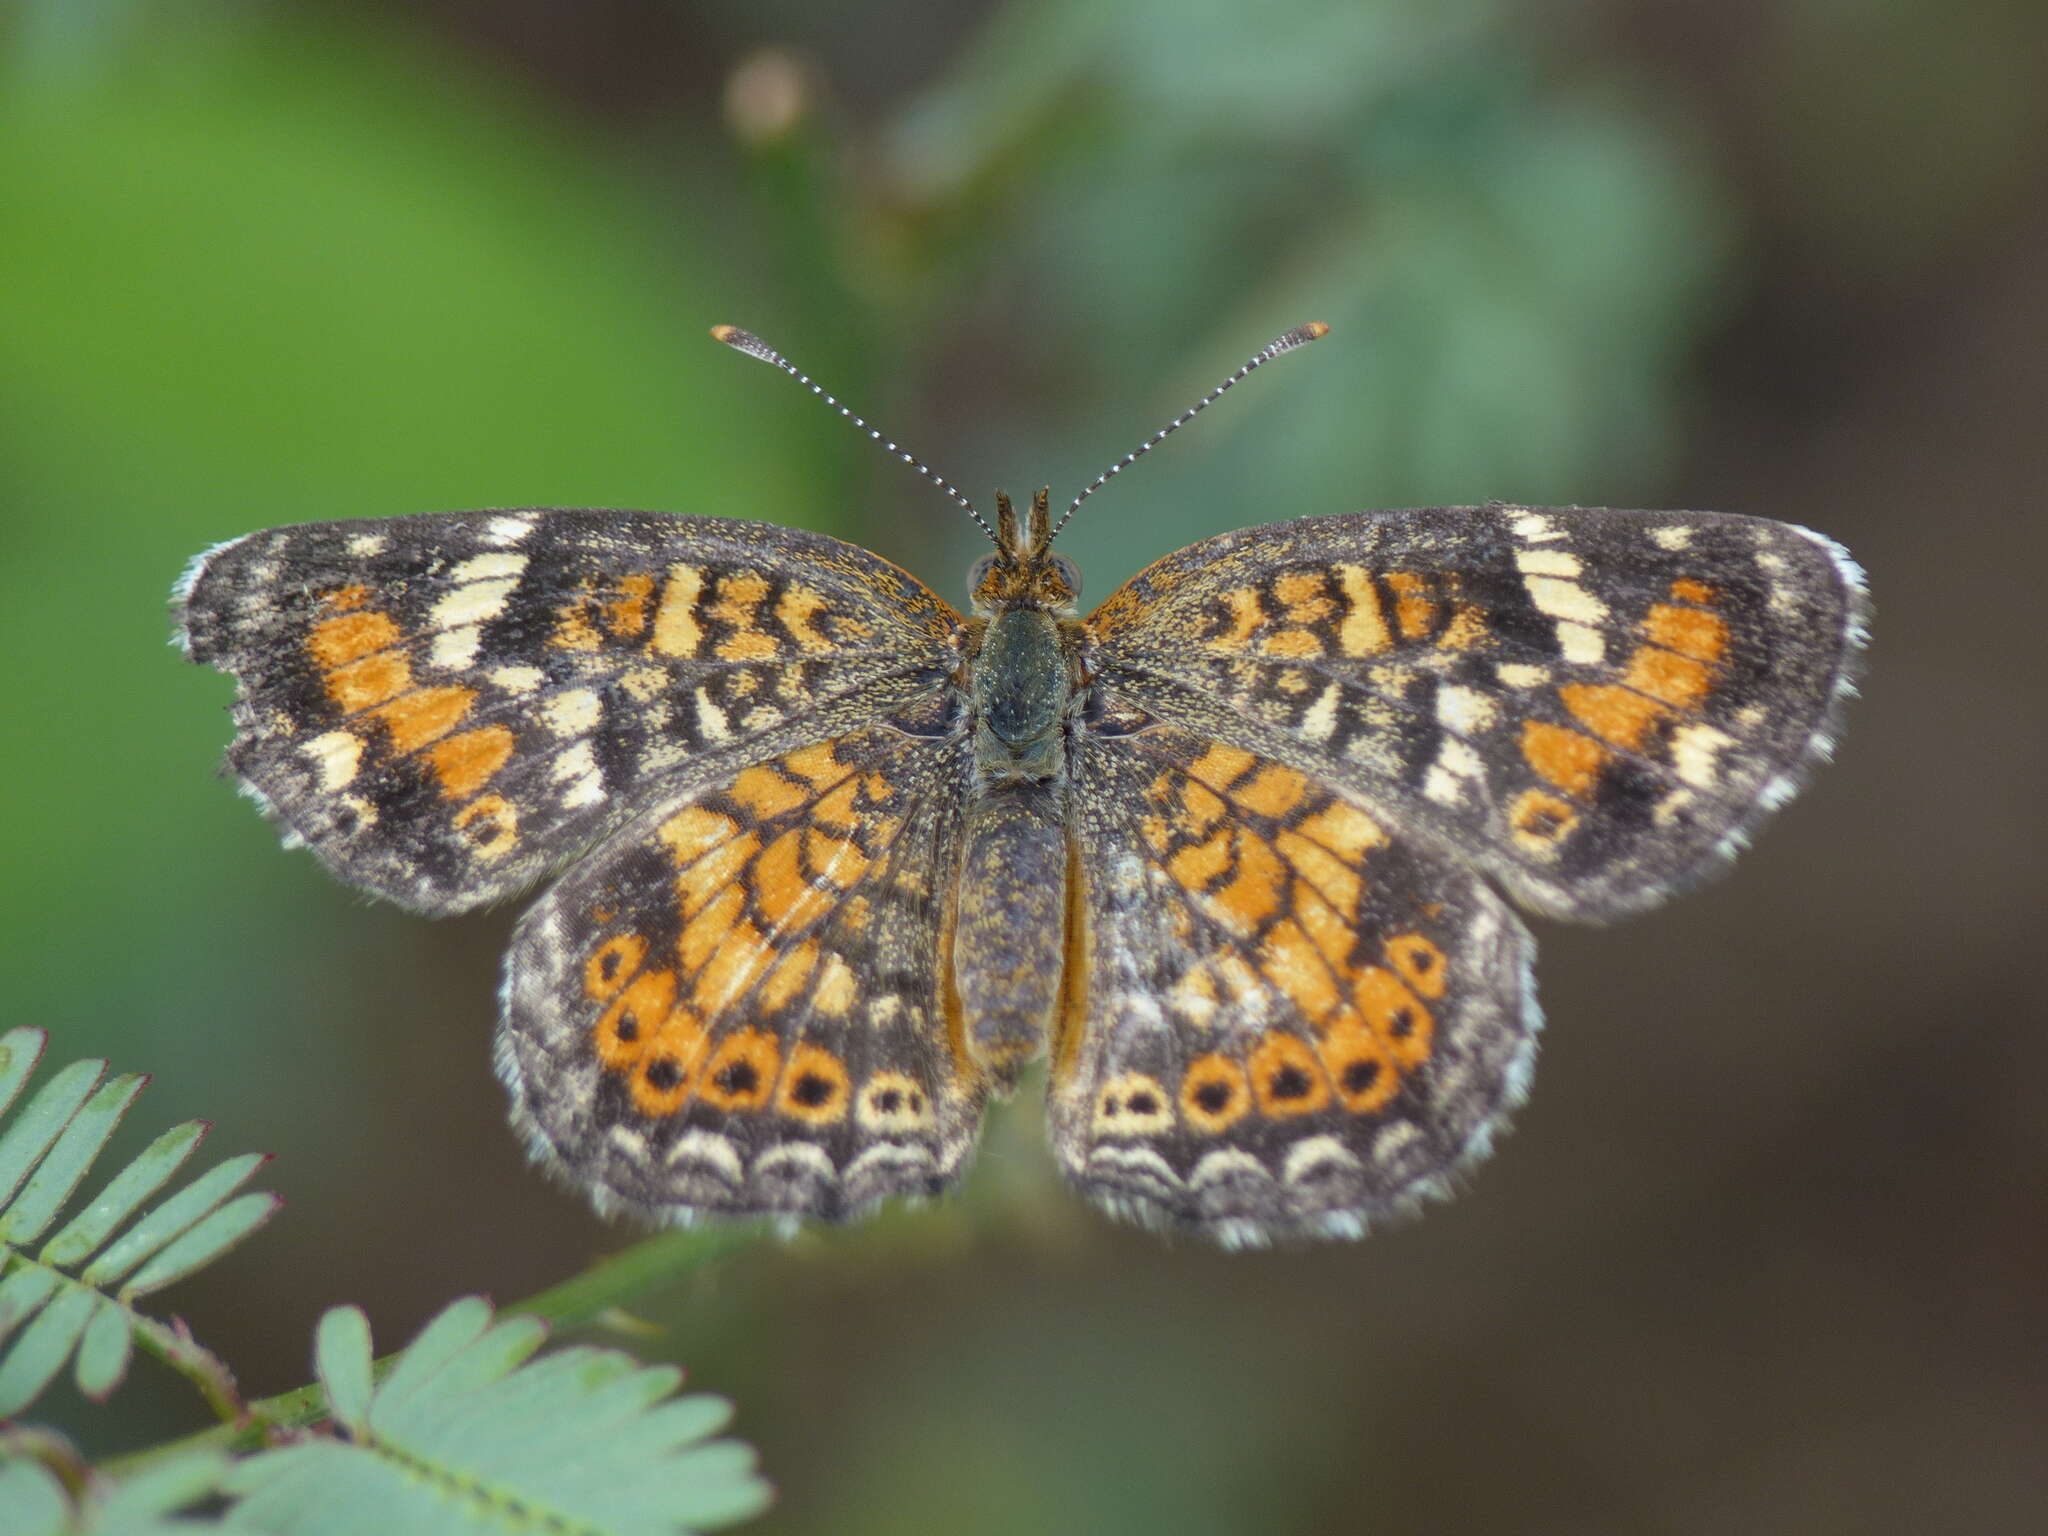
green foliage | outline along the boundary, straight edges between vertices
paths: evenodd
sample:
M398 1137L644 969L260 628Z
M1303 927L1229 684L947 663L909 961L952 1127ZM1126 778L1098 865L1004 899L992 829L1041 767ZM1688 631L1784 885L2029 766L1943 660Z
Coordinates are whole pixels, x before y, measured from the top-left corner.
M238 1465L226 1480L242 1523L286 1536L326 1529L327 1512L346 1500L354 1527L400 1536L543 1529L635 1533L696 1531L732 1524L764 1509L770 1490L754 1473L754 1453L740 1442L710 1438L731 1417L728 1403L706 1395L674 1396L682 1373L673 1367L646 1367L618 1351L573 1346L529 1362L547 1333L532 1317L492 1322L489 1303L470 1297L448 1307L400 1354L374 1388L368 1322L352 1307L332 1310L320 1322L316 1362L334 1417L347 1439L315 1438L260 1454Z
M0 1038L0 1110L7 1127L0 1139L0 1416L19 1414L71 1360L80 1392L103 1401L123 1379L137 1338L216 1390L225 1391L226 1374L187 1338L135 1310L133 1302L213 1262L270 1218L282 1202L271 1193L234 1194L266 1159L253 1154L229 1159L163 1200L148 1206L202 1141L208 1127L194 1120L168 1130L114 1176L45 1242L38 1242L68 1202L147 1079L134 1073L103 1080L107 1063L95 1059L73 1063L50 1078L17 1113L8 1113L40 1060L47 1038L39 1028L17 1028Z
M121 1382L137 1342L188 1376L226 1422L254 1424L279 1444L238 1461L209 1445L142 1454L124 1479L86 1468L60 1436L30 1429L0 1430L0 1529L25 1536L135 1536L194 1527L278 1533L376 1529L385 1536L452 1531L678 1533L725 1527L760 1512L770 1497L748 1445L714 1437L732 1415L722 1398L676 1395L682 1373L674 1366L646 1366L616 1350L572 1346L533 1360L549 1329L533 1315L498 1321L479 1297L452 1303L379 1372L365 1314L349 1306L328 1311L317 1328L316 1367L324 1398L298 1394L257 1406L239 1403L228 1370L184 1330L138 1313L133 1302L209 1264L269 1219L281 1203L276 1195L234 1193L267 1158L237 1156L157 1200L208 1130L196 1120L164 1132L43 1241L148 1079L134 1073L107 1078L105 1061L78 1061L56 1072L16 1110L48 1040L41 1029L17 1028L0 1039L0 1420L22 1412L70 1361L81 1393L99 1402ZM645 1265L615 1260L564 1287L556 1309L572 1317L596 1304L606 1274L642 1277ZM721 1246L661 1241L657 1252L699 1262ZM196 1503L234 1503L214 1521L169 1518Z

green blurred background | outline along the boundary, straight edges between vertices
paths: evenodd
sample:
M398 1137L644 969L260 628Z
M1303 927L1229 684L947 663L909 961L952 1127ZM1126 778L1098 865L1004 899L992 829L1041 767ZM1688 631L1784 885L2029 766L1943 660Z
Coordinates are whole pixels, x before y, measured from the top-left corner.
M1463 1200L1356 1247L1227 1257L1106 1225L1057 1186L1031 1088L996 1115L964 1198L743 1256L640 1309L668 1331L634 1343L733 1398L782 1495L760 1529L784 1532L1890 1531L2035 1529L2048 1494L2048 1036L2042 972L2042 359L2048 338L2048 15L2029 0L1819 0L1714 7L1677 0L1152 0L814 6L779 0L285 4L47 0L0 11L0 1009L53 1031L53 1060L97 1053L156 1075L132 1135L199 1114L222 1152L267 1147L289 1207L264 1235L167 1299L264 1394L299 1383L320 1308L361 1301L388 1346L459 1292L520 1298L629 1240L523 1166L488 1065L497 966L514 910L430 925L330 883L217 778L229 685L166 648L165 592L194 551L257 527L316 518L550 501L752 515L856 537L956 596L976 542L959 513L775 376L704 339L713 321L747 324L974 494L1074 489L1279 330L1312 317L1335 327L1094 500L1064 541L1099 596L1150 557L1213 531L1315 511L1498 498L1720 508L1788 517L1844 539L1872 573L1878 642L1841 757L1724 883L1614 932L1540 928L1549 1049L1519 1129ZM57 1396L53 1416L99 1453L197 1427L194 1400L148 1365L105 1413Z

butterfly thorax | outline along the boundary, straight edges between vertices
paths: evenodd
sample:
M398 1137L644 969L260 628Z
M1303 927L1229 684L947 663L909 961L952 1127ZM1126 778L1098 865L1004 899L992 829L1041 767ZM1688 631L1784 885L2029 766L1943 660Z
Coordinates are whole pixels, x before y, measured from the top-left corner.
M1079 581L1070 562L1050 554L1047 492L1040 491L1021 530L1008 498L998 495L998 549L979 566L972 583L975 615L965 682L972 725L975 787L968 809L952 967L964 1042L1000 1084L1013 1079L1022 1062L1041 1050L1051 1031L1068 965L1067 743L1066 732L1080 685L1080 625L1072 616Z
M975 617L966 681L974 733L974 761L980 785L1058 785L1065 775L1064 727L1079 682L1080 625L1073 618L1079 578L1070 561L1051 554L1047 490L1035 495L1027 524L1021 527L1008 497L998 492L998 548L978 565L971 581Z

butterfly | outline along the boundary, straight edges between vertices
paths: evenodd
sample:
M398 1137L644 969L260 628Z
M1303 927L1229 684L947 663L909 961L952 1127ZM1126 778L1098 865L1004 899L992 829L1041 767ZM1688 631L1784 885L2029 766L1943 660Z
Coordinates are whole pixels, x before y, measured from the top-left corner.
M854 1218L890 1197L937 1195L962 1177L987 1103L1044 1053L1054 1159L1079 1192L1116 1215L1233 1244L1354 1235L1453 1187L1529 1089L1539 1027L1524 912L1601 923L1650 907L1722 866L1832 745L1866 623L1862 575L1839 545L1790 524L1731 514L1489 505L1308 517L1206 539L1156 561L1084 617L1044 491L1021 513L1003 496L963 614L891 562L833 537L737 519L543 507L317 523L253 533L201 555L174 597L187 652L237 679L230 769L278 822L344 882L428 915L471 910L553 877L513 934L495 1054L516 1125L539 1162L605 1210L673 1222L720 1216ZM1278 339L1194 407L1324 328L1308 325ZM803 376L748 333L721 327L720 339Z

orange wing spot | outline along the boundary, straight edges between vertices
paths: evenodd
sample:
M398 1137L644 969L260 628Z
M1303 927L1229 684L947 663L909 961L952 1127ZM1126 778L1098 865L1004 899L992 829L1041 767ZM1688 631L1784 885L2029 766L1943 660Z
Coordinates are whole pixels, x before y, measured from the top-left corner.
M1155 854L1164 854L1173 841L1172 831L1166 818L1155 814L1144 817L1140 823L1140 834Z
M510 802L495 794L485 794L472 801L454 816L454 827L464 834L479 857L491 861L508 854L517 843L517 812Z
M1282 831L1275 839L1275 847L1300 879L1345 919L1357 911L1363 892L1363 883L1358 873L1319 844L1292 831Z
M1430 1058L1433 1036L1433 1017L1403 982L1389 970L1370 966L1359 975L1355 996L1368 1026L1378 1033L1396 1062L1405 1068L1414 1069Z
M1387 573L1383 579L1396 597L1395 610L1397 623L1404 638L1412 640L1425 637L1435 620L1437 605L1426 595L1429 589L1426 580L1415 572L1396 571Z
M853 972L838 955L829 955L824 960L813 1000L815 1008L827 1017L842 1017L848 1012L859 993L858 983Z
M775 639L760 628L758 610L769 589L768 581L756 573L742 572L726 576L718 582L716 601L708 609L709 616L731 626L735 632L717 646L717 654L727 660L762 660L772 658L779 648Z
M1277 764L1268 764L1246 785L1234 792L1233 797L1238 806L1257 815L1277 820L1286 817L1307 794L1308 784L1303 775Z
M816 1045L802 1044L792 1050L780 1080L775 1106L782 1115L813 1125L827 1125L844 1118L851 1099L849 1075L841 1059Z
M599 650L604 640L591 620L588 597L580 597L556 609L556 627L545 642L554 648L584 651Z
M1239 588L1224 593L1222 599L1231 611L1230 627L1207 638L1203 643L1208 649L1232 653L1241 653L1248 649L1251 635L1265 622L1266 617L1259 594L1254 588Z
M1240 1120L1252 1108L1252 1098L1243 1070L1226 1056L1212 1053L1198 1058L1188 1066L1181 1083L1179 1099L1184 1118L1194 1130L1218 1135Z
M325 683L330 697L339 709L350 714L370 709L396 698L413 685L408 658L401 650L386 649L327 672Z
M1331 1098L1331 1084L1314 1049L1304 1039L1279 1031L1269 1032L1251 1054L1247 1068L1257 1106L1268 1117L1292 1117L1322 1110Z
M697 1052L670 1038L670 1029L666 1027L640 1060L630 1079L630 1090L636 1108L648 1118L666 1118L681 1109L693 1090L693 1069Z
M708 852L735 837L740 832L740 825L733 817L701 806L688 806L667 820L658 831L657 836L669 849L672 860L679 866L687 866Z
M850 839L833 837L813 827L804 829L804 855L806 867L815 878L826 879L842 891L849 889L867 873L870 861L858 843Z
M1181 784L1181 816L1175 820L1176 827L1186 835L1203 835L1225 817L1227 808L1224 801L1206 786L1190 780Z
M781 764L788 772L805 780L815 787L821 788L847 778L848 770L837 761L833 742L825 741L790 753L781 759Z
M733 927L695 976L692 992L694 1003L708 1018L740 999L777 959L777 951L751 923L741 921Z
M1252 768L1257 760L1250 752L1218 742L1213 744L1186 771L1190 778L1217 791L1227 791L1234 782ZM1188 793L1184 796L1193 810L1193 795Z
M1579 732L1536 720L1526 720L1523 727L1521 750L1530 767L1542 778L1573 795L1583 797L1593 790L1608 753L1600 743Z
M777 641L767 633L757 630L737 632L719 643L716 649L719 658L732 661L760 661L772 659L778 654L779 648Z
M1286 608L1290 617L1301 623L1311 623L1334 611L1327 594L1327 578L1321 570L1299 570L1282 573L1273 582L1273 594Z
M1313 941L1330 968L1342 973L1348 973L1356 943L1356 932L1349 913L1339 913L1307 891L1297 889L1293 906L1293 917Z
M1361 861L1369 849L1385 841L1385 833L1370 816L1347 803L1333 799L1328 806L1298 823L1295 830L1303 837L1320 845L1341 860L1354 865Z
M1473 603L1461 601L1455 605L1451 620L1435 642L1442 649L1461 651L1467 650L1487 639L1489 634L1485 612Z
M748 833L712 850L688 866L678 875L676 887L683 915L693 919L707 915L711 906L720 904L721 897L726 894L741 895L737 884L748 863L761 846L757 834ZM720 910L732 913L724 921L737 921L737 911L720 906ZM692 970L704 962L701 958L690 962Z
M1345 616L1340 626L1339 645L1345 656L1359 657L1384 651L1392 645L1392 637L1385 619L1379 595L1368 570L1354 565L1338 565L1337 570L1345 603Z
M877 806L884 805L897 798L895 788L883 774L871 773L861 782L869 804Z
M671 565L655 614L650 649L657 654L680 657L695 657L702 640L702 629L696 616L696 607L702 591L702 574L697 568L684 564Z
M1230 866L1232 833L1227 827L1218 830L1205 842L1183 848L1168 861L1168 872L1176 881L1189 890L1201 892Z
M1678 601L1702 605L1712 605L1718 602L1720 593L1715 587L1690 579L1682 578L1671 583L1670 596Z
M1705 609L1658 604L1650 607L1643 622L1643 632L1653 642L1701 662L1716 663L1725 655L1730 635L1728 624L1718 613Z
M677 1008L669 1013L631 1069L630 1090L637 1108L645 1115L656 1119L678 1112L694 1090L697 1067L705 1049L707 1034L701 1021L685 1009Z
M709 611L711 616L738 627L751 627L753 620L752 616L768 593L771 584L763 576L752 572L738 572L724 576L718 583L717 598Z
M449 799L466 799L480 791L511 757L514 747L514 734L507 726L492 725L450 736L430 747L424 756L441 782L442 793Z
M751 1028L734 1033L718 1049L706 1065L698 1092L699 1099L712 1107L730 1112L753 1112L765 1107L773 1090L780 1065L780 1052L774 1037Z
M743 916L744 896L737 887L728 886L685 923L678 939L678 954L686 971L694 973L701 969L720 945L728 942Z
M1569 803L1544 791L1530 789L1520 793L1512 804L1507 818L1512 835L1525 852L1539 855L1552 854L1578 825L1578 813Z
M1692 710L1713 689L1710 669L1699 661L1671 650L1644 646L1635 649L1624 680L1628 686L1682 710Z
M603 605L604 625L611 635L621 639L630 639L638 636L647 626L648 601L654 590L655 578L649 573L631 573L619 579L618 595Z
M1394 968L1415 992L1430 999L1442 998L1447 984L1446 957L1439 946L1422 934L1412 933L1389 938L1385 946L1388 957Z
M1652 726L1670 713L1664 705L1628 688L1612 684L1568 684L1557 689L1560 700L1579 723L1614 746L1629 750L1639 747Z
M1311 1025L1324 1026L1344 1005L1326 955L1297 922L1286 920L1275 924L1262 943L1259 952L1260 967L1272 983L1296 1005Z
M360 608L371 596L369 587L359 584L352 584L321 595L320 601L325 607L338 613Z
M786 587L775 608L776 618L804 652L813 654L832 650L833 642L815 628L815 620L828 606L826 598L815 590L795 584Z
M856 803L860 787L856 781L849 780L819 799L811 810L810 820L816 825L840 832L850 832L859 825L859 813Z
M675 974L666 970L639 973L602 1014L593 1029L593 1046L602 1065L613 1070L626 1070L640 1059L673 1007L676 989Z
M1309 629L1296 628L1277 632L1261 642L1259 649L1264 654L1290 659L1297 659L1322 656L1324 650L1321 640Z
M1249 936L1280 909L1288 870L1268 842L1254 836L1239 835L1237 841L1237 871L1230 881L1208 899L1207 904L1214 915L1241 934Z
M358 611L325 620L313 628L307 640L308 650L322 670L331 670L397 644L401 637L399 628L388 615L380 611Z
M804 787L786 777L770 764L757 764L747 768L736 777L728 791L729 795L755 816L765 820L796 809L804 805L809 797Z
M760 996L765 1012L772 1013L780 1011L801 995L815 968L820 953L816 939L809 939L784 954L763 983Z
M446 735L458 725L468 713L477 696L474 690L452 685L416 689L379 708L375 714L388 728L394 752L412 753Z
M615 996L638 971L645 957L647 941L638 934L627 933L613 937L591 952L586 961L584 980L586 994L596 1002Z
M769 844L756 863L750 885L756 908L774 932L784 932L805 926L830 908L836 898L836 892L818 887L806 876L801 859L804 829L796 828L782 834Z
M1332 1083L1338 1101L1353 1114L1372 1114L1383 1108L1399 1091L1400 1075L1388 1047L1372 1030L1349 1024L1334 1030L1321 1046L1322 1063Z

